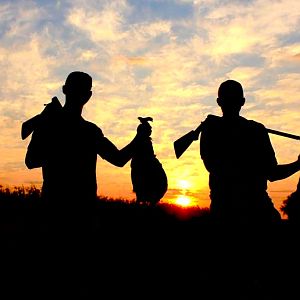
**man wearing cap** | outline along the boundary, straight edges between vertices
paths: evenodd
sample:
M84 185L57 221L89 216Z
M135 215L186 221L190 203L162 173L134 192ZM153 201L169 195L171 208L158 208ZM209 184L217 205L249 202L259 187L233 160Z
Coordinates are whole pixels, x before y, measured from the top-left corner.
M222 111L222 118L207 118L200 137L200 155L209 174L209 182L211 203L210 208L211 214L214 219L221 222L260 223L276 222L281 220L280 214L275 208L267 192L267 181L281 180L290 176L300 170L300 160L284 165L278 165L266 128L261 124L252 120L248 120L240 115L240 111L245 102L242 85L238 82L233 80L227 80L221 84L218 90L217 102Z

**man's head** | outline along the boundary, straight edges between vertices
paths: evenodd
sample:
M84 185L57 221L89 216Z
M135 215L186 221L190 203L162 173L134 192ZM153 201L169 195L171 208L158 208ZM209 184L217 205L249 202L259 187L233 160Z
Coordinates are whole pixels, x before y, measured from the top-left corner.
M75 105L79 105L83 106L90 98L92 94L91 87L92 89L92 77L88 74L83 72L77 71L75 71L70 73L67 77L64 85L63 86L63 92L66 96L66 101L71 101L73 102L69 104Z
M228 80L223 82L220 86L218 90L218 95L217 102L220 107L221 107L223 114L223 116L238 116L241 108L244 105L245 101L242 85L238 82L234 80Z

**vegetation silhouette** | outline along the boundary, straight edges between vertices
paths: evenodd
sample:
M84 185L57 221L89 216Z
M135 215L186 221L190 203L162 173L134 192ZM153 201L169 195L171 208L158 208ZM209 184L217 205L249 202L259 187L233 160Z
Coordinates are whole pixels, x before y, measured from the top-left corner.
M97 196L96 202L94 207L93 224L89 229L94 231L101 230L101 226L105 224L106 228L113 229L114 225L119 230L118 226L123 223L142 223L150 229L151 226L159 228L164 224L170 223L172 224L184 222L195 222L196 219L208 219L209 212L207 208L192 207L188 208L183 208L174 204L161 203L155 207L151 207L136 205L136 201L119 198L118 199L105 196ZM0 222L2 232L10 229L24 232L39 231L43 233L51 233L49 226L45 226L45 222L50 220L41 218L37 219L38 216L43 216L43 212L48 209L48 204L43 197L41 189L33 185L28 187L21 186L7 187L0 185L0 209L1 217ZM76 225L77 221L73 219L74 223L71 226L76 234ZM135 230L140 230L138 225ZM83 217L86 212L82 211ZM14 225L9 228L9 224Z
M299 179L296 190L287 197L283 202L280 208L282 212L286 215L287 215L289 222L295 225L299 226L300 224L300 179Z
M167 176L164 170L162 165L156 156L154 152L151 136L152 128L148 121L153 121L153 118L149 117L144 118L142 117L138 117L141 123L137 130L140 131L140 126L144 126L143 128L147 128L147 132L143 129L146 137L140 142L132 158L131 163L131 177L133 188L133 190L136 195L136 202L142 204L151 205L155 205L162 199L166 192L168 188L168 181Z
M2 265L2 270L5 274L0 293L8 290L11 296L55 295L72 296L114 296L137 295L156 295L173 296L184 293L186 299L190 299L199 294L208 300L229 295L233 299L259 299L293 299L298 291L297 277L290 272L297 270L299 247L295 240L296 232L284 221L277 227L264 227L257 230L247 230L236 225L231 227L216 226L210 221L209 209L191 208L180 208L179 206L160 203L153 207L137 205L133 200L116 199L100 196L96 203L92 228L82 234L78 234L76 222L70 226L71 230L62 234L54 234L45 223L47 220L37 217L43 209L41 191L33 186L8 188L1 186L0 191L1 220L0 218L1 249L5 259Z
M211 201L210 210L216 221L222 223L237 222L243 225L258 226L271 224L281 221L280 213L275 208L267 192L267 181L273 181L285 179L300 170L300 155L296 161L289 164L279 165L266 129L261 123L240 116L240 111L245 103L245 99L242 85L234 80L227 80L219 85L217 102L222 111L222 117L209 115L202 124L200 142L200 155L209 174L210 197Z
M89 222L95 203L97 191L96 165L98 155L113 165L122 168L132 157L139 142L143 139L144 127L142 123L132 141L126 146L120 150L105 136L100 128L91 122L85 120L82 116L83 107L90 99L92 95L92 78L89 74L75 70L68 75L62 89L65 96L65 103L63 108L55 96L51 103L47 104L42 113L23 123L21 133L23 140L32 132L32 136L27 151L25 159L26 166L30 169L37 168L42 168L43 179L42 196L47 203L52 220L54 214L58 228L66 226L72 218L78 222L79 227L86 226ZM77 217L80 212L81 218Z

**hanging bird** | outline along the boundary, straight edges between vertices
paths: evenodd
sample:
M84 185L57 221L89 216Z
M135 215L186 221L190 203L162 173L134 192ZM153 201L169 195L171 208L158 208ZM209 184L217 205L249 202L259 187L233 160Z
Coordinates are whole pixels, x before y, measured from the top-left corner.
M133 188L133 190L136 195L136 202L150 205L154 205L158 203L165 194L168 188L168 183L167 176L160 162L157 158L154 152L151 136L152 131L152 127L148 122L154 119L150 117L138 117L141 123L140 125L143 130L143 137L139 144L133 157L131 161L131 177Z

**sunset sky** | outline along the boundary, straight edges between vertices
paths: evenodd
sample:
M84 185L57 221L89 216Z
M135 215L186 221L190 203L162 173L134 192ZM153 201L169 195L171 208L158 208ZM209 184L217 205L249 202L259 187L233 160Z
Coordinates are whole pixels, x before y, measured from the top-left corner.
M41 169L28 170L23 162L29 140L21 141L20 130L22 122L40 112L55 94L64 105L64 99L61 88L68 73L75 70L87 72L93 77L93 96L84 109L84 117L98 125L109 139L120 149L134 137L139 122L137 116L150 116L154 118L152 136L155 153L163 165L169 179L169 189L163 201L174 202L178 199L190 199L194 205L209 207L208 174L200 158L198 142L194 142L181 159L176 159L172 142L198 125L209 114L221 115L216 99L218 86L226 79L234 79L242 83L245 91L246 103L241 112L243 116L263 123L266 127L300 135L300 0L207 1L177 0L113 0L18 1L1 1L0 3L0 62L1 66L0 113L0 185L40 185L42 180ZM98 194L133 200L129 163L123 168L118 168L99 158L97 167L98 185ZM287 163L295 160L299 153L299 142L287 138L270 135L279 163ZM299 173L280 182L269 183L268 190L277 209L288 195L295 190L299 177Z

